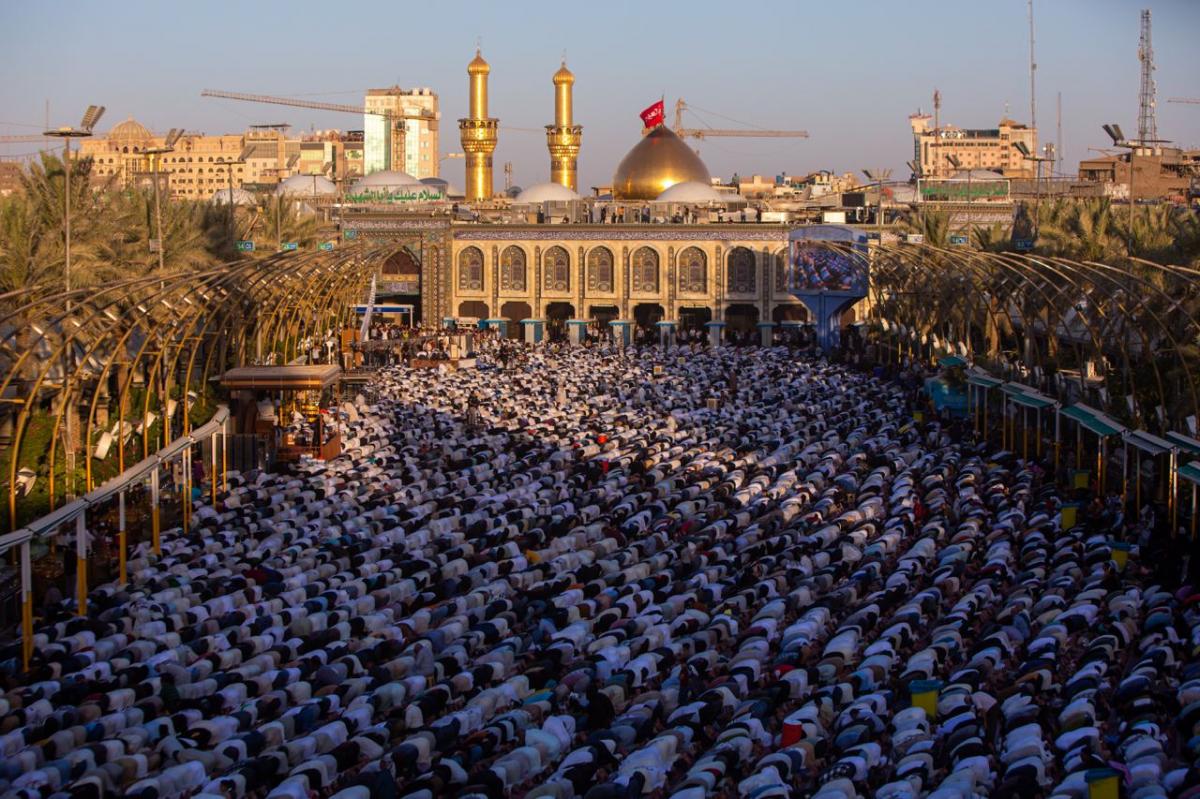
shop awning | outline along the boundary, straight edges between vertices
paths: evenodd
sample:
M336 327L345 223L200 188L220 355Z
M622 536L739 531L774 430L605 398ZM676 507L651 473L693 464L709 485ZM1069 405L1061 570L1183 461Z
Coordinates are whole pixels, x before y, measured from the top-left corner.
M1200 486L1200 461L1193 461L1185 465L1179 466L1177 470L1178 475L1197 486Z
M1176 432L1168 432L1164 434L1164 438L1181 451L1196 456L1200 456L1200 440L1195 439Z
M221 378L221 385L228 389L257 389L291 391L318 390L334 385L339 379L341 372L340 367L334 364L317 364L311 365L260 366L239 367L225 372Z
M1052 407L1056 404L1054 400L1043 395L1037 394L1013 394L1008 398L1013 402L1026 408L1044 409Z
M1056 400L1045 395L1028 385L1012 382L1007 382L1000 386L1002 392L1012 401L1024 407L1030 408L1043 409L1057 405Z
M968 384L986 389L991 389L1002 385L1003 381L981 374L969 374L967 380Z
M1176 448L1172 443L1145 431L1134 431L1125 435L1125 442L1147 453L1155 456L1167 453Z
M1060 413L1094 434L1104 437L1120 434L1126 429L1114 421L1080 404L1061 409Z

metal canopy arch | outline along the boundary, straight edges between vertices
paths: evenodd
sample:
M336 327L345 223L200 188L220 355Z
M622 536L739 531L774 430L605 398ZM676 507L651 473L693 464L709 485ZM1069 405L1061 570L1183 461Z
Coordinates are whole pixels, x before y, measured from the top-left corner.
M7 373L0 377L0 396L16 408L9 472L9 518L17 519L17 483L21 449L37 405L51 392L49 491L56 491L58 442L73 406L80 406L86 486L91 490L92 442L98 428L97 411L105 399L113 371L117 371L118 467L123 471L128 430L143 422L143 459L150 453L147 422L152 394L160 394L156 409L166 419L171 376L182 372L175 412L184 407L182 429L186 433L192 421L186 411L189 390L201 397L215 367L247 362L251 343L260 340L272 349L294 352L307 331L333 326L346 317L348 301L361 292L384 247L356 245L333 253L284 254L262 260L237 262L201 272L140 276L95 290L54 294L39 286L2 295L10 311L0 317L0 324L11 331L0 344L0 354L8 358ZM129 399L136 376L144 380L143 406L130 417ZM290 312L282 306L291 297Z
M930 245L878 245L873 263L870 316L877 321L887 318L917 332L944 334L948 322L986 331L989 325L998 324L1031 339L1042 338L1053 348L1071 347L1078 363L1113 361L1124 386L1134 385L1134 370L1141 359L1150 373L1150 401L1168 408L1190 408L1193 415L1200 410L1200 365L1180 357L1178 381L1183 389L1174 391L1171 377L1157 358L1140 358L1133 352L1153 352L1157 341L1167 343L1177 351L1188 343L1187 330L1195 330L1200 322L1184 301L1200 293L1200 272L1191 268L1136 261L1143 273L1114 265L1011 253L958 252ZM1039 347L1033 347L1020 358L1028 368L1045 367L1050 357ZM979 355L973 335L961 335L973 357ZM905 295L921 295L921 302L905 301ZM1140 420L1142 403L1135 405L1135 421Z

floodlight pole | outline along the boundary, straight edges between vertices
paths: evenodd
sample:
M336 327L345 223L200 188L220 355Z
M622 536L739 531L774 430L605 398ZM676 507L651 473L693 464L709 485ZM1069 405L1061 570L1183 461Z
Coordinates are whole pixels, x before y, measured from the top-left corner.
M1132 257L1134 248L1133 245L1133 236L1135 211L1134 207L1135 201L1135 194L1134 190L1136 143L1129 147L1129 196L1128 200L1129 206L1127 237L1127 254Z
M65 231L64 238L66 247L64 268L62 268L62 276L67 292L67 311L71 311L71 137L67 135L64 139L66 147L64 156L65 160L62 164L62 179L64 179L64 190L62 194L66 211L66 216L64 222ZM1130 162L1130 170L1129 175L1133 176L1132 162Z
M154 201L155 207L158 271L161 278L165 270L164 261L164 243L162 233L159 176L159 166L160 154L154 152L153 160Z

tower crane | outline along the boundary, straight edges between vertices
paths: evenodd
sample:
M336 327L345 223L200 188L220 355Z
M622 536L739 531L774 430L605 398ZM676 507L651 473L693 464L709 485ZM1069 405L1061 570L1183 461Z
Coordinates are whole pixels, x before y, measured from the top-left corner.
M1200 105L1200 98L1169 98L1166 102L1181 104L1193 104Z
M434 116L428 112L396 114L386 110L378 111L365 110L357 106L304 100L292 98L206 89L201 92L201 97L208 97L312 109L353 114L357 115L366 114L377 116L390 120L409 119L421 119L434 120Z
M392 131L391 148L392 153L404 153L405 149L404 143L405 129L403 121L407 119L415 119L432 121L437 118L431 113L423 111L414 113L394 113L385 110L373 111L351 105L330 103L275 96L244 93L210 89L206 89L201 92L201 97L208 97L286 106L359 115L366 114L380 117L388 121ZM514 127L505 125L504 130L541 134L541 130Z
M700 139L711 137L751 137L774 138L809 138L808 132L803 130L740 129L693 128L691 129L683 127L682 112L691 108L683 99L678 99L675 104L675 117L674 132L683 139L689 137Z
M200 96L301 108L359 115L367 114L383 118L389 126L391 134L391 151L393 155L393 169L397 153L402 158L405 151L405 130L404 119L420 119L432 121L437 117L428 112L408 113L395 113L385 110L373 111L350 105L321 102L274 96L206 89L201 92Z
M45 141L47 137L40 134L31 134L27 135L14 135L0 136L0 143L32 143Z

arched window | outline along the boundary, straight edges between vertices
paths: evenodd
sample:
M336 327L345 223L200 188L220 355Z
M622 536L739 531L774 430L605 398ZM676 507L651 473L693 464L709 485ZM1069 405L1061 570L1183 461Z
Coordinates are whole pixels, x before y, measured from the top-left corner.
M696 247L688 247L681 252L678 257L678 281L679 291L689 293L705 293L707 289L707 258L704 252Z
M458 289L465 291L483 291L483 268L484 260L482 251L476 247L468 247L460 253L458 267Z
M730 251L727 263L727 274L726 291L731 294L750 294L756 292L755 265L755 257L752 251L744 247L736 247Z
M775 274L774 283L776 293L781 294L788 292L787 267L787 250L781 250L774 255L774 264Z
M648 247L642 247L635 251L632 258L631 266L632 292L655 293L659 291L658 271L659 267L659 257L656 251Z
M522 292L526 290L527 259L524 250L516 246L509 246L502 252L500 262L500 291Z
M587 288L589 292L611 293L614 287L613 278L613 253L606 247L601 246L593 248L589 253L587 260Z
M543 290L548 291L568 291L570 287L570 259L566 250L559 246L553 246L546 251L543 256Z

